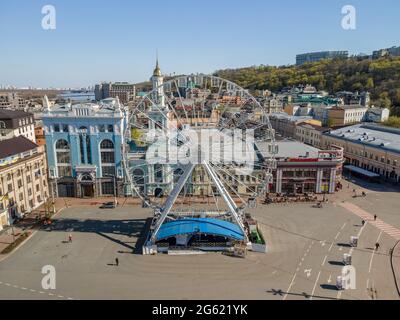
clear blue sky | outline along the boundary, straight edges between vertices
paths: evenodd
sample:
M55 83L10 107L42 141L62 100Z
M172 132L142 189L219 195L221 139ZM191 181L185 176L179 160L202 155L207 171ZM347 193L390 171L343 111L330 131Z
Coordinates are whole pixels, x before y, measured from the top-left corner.
M322 50L348 50L352 53L370 53L374 50L400 44L400 2L396 0L328 0L279 0L275 1L269 0L122 0L105 1L97 0L0 0L0 84L10 84L20 86L55 86L72 87L92 85L100 81L122 81L137 82L149 79L154 65L155 53L158 48L162 72L169 73L213 72L217 69L264 64L273 65L293 64L297 53ZM41 28L41 8L47 4L53 4L57 11L57 30L47 32ZM341 7L351 3L357 10L357 29L352 31L341 29Z

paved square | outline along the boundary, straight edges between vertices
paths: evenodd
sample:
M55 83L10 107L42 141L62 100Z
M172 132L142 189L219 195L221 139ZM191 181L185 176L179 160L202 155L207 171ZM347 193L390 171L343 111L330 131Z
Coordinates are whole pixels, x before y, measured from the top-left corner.
M63 210L50 229L38 231L20 248L0 263L0 299L231 299L398 299L389 257L389 251L397 241L370 221L362 229L360 217L343 207L343 200L373 214L377 213L381 219L396 229L400 228L400 214L393 211L400 199L399 191L385 192L369 190L366 198L333 198L323 209L313 208L311 204L273 205L262 205L250 210L260 224L269 245L269 254L249 253L246 259L233 258L217 253L191 256L170 256L166 255L144 256L137 254L146 223L152 212L137 206L126 206L111 210L101 210L94 206L74 207ZM341 273L343 254L352 251L353 264L356 269L357 288L353 290L336 291L336 277ZM56 290L43 290L41 286L42 277L41 270L44 265L53 265L56 270ZM351 236L361 235L358 248L351 249L348 245ZM375 254L373 247L378 240L382 246ZM72 234L72 243L68 243L68 234ZM119 266L114 265L116 256L119 260Z

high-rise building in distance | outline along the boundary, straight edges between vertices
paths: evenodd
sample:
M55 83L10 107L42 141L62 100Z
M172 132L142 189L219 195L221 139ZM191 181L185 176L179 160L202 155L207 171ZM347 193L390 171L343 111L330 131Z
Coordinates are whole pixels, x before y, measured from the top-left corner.
M314 62L319 61L325 59L344 58L348 58L350 52L346 51L323 51L321 52L315 52L307 53L296 55L296 65L301 65L305 63Z

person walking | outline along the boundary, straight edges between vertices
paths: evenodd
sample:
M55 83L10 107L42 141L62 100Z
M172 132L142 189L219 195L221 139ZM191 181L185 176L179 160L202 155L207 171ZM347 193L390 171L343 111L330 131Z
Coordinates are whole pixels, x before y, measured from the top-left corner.
M72 234L69 234L68 239L70 244L71 242L72 244Z
M366 225L365 224L365 220L362 220L362 226Z
M115 265L118 266L119 266L119 259L117 258L115 258Z
M377 242L375 245L375 250L378 251L378 250L380 246L381 245Z
M375 213L374 217L374 221L378 220L377 219L377 215Z

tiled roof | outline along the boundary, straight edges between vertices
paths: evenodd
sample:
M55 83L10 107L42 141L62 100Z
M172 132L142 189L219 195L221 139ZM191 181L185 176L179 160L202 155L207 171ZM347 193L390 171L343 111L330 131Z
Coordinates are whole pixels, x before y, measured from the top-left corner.
M22 136L18 136L20 137L16 137L9 139L0 141L0 159L6 158L15 155L31 150L38 147L35 143L28 139Z

